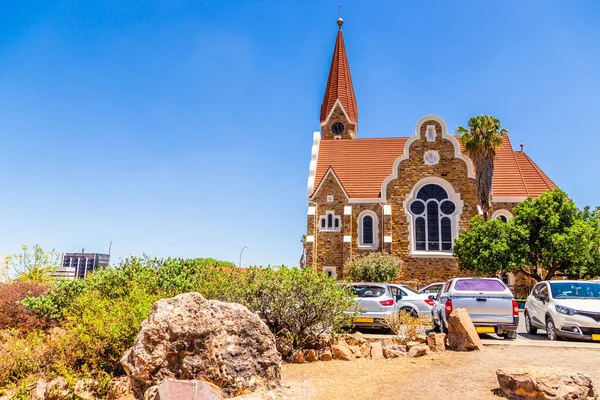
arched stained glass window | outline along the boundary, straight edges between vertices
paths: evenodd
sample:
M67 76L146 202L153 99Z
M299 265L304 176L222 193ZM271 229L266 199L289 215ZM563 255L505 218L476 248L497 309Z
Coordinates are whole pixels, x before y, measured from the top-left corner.
M452 232L453 232L453 216L456 211L456 206L454 202L450 200L447 191L442 187L436 184L427 184L420 189L417 194L417 198L409 204L408 208L413 217L414 235L414 249L418 251L451 251L453 242Z

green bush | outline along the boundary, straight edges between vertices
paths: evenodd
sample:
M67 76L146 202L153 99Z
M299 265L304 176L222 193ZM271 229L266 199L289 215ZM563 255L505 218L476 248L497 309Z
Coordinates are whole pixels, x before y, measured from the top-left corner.
M236 292L232 291L235 298L230 300L246 305L251 311L258 313L278 339L288 342L295 348L301 348L316 341L319 335L338 331L352 324L353 318L348 312L354 309L354 302L350 293L332 277L306 269L290 268L283 266L276 269L265 269L251 268L244 274L240 274Z
M353 281L358 282L389 282L394 280L398 275L401 269L401 260L397 257L393 255L376 252L372 252L364 256L358 257L353 257L348 260L345 265L345 270Z

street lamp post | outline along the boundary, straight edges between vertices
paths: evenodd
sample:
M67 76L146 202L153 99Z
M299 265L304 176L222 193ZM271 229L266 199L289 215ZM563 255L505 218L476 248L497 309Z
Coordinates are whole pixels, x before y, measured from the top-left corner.
M113 241L111 240L109 246L108 253L109 257L111 253L111 249L112 247Z
M246 250L247 246L244 246L241 250L240 254L238 267L241 268L242 266L241 261L242 263L242 255L245 248Z

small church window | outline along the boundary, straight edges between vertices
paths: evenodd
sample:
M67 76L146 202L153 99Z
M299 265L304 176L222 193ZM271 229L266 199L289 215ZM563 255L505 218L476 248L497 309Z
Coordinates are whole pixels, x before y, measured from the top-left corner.
M358 221L358 240L359 248L368 249L373 249L378 247L378 237L379 233L378 228L379 220L377 214L373 211L369 210L365 210L359 214Z
M336 216L334 211L327 211L326 214L320 217L320 231L339 231L341 224L341 216Z

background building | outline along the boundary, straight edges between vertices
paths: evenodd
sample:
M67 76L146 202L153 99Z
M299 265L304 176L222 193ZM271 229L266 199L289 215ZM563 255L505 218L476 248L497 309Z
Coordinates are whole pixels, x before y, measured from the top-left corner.
M74 278L82 279L89 273L96 269L109 266L110 262L110 254L90 253L64 253L61 265L58 270L54 275L55 277L71 279L76 279Z

